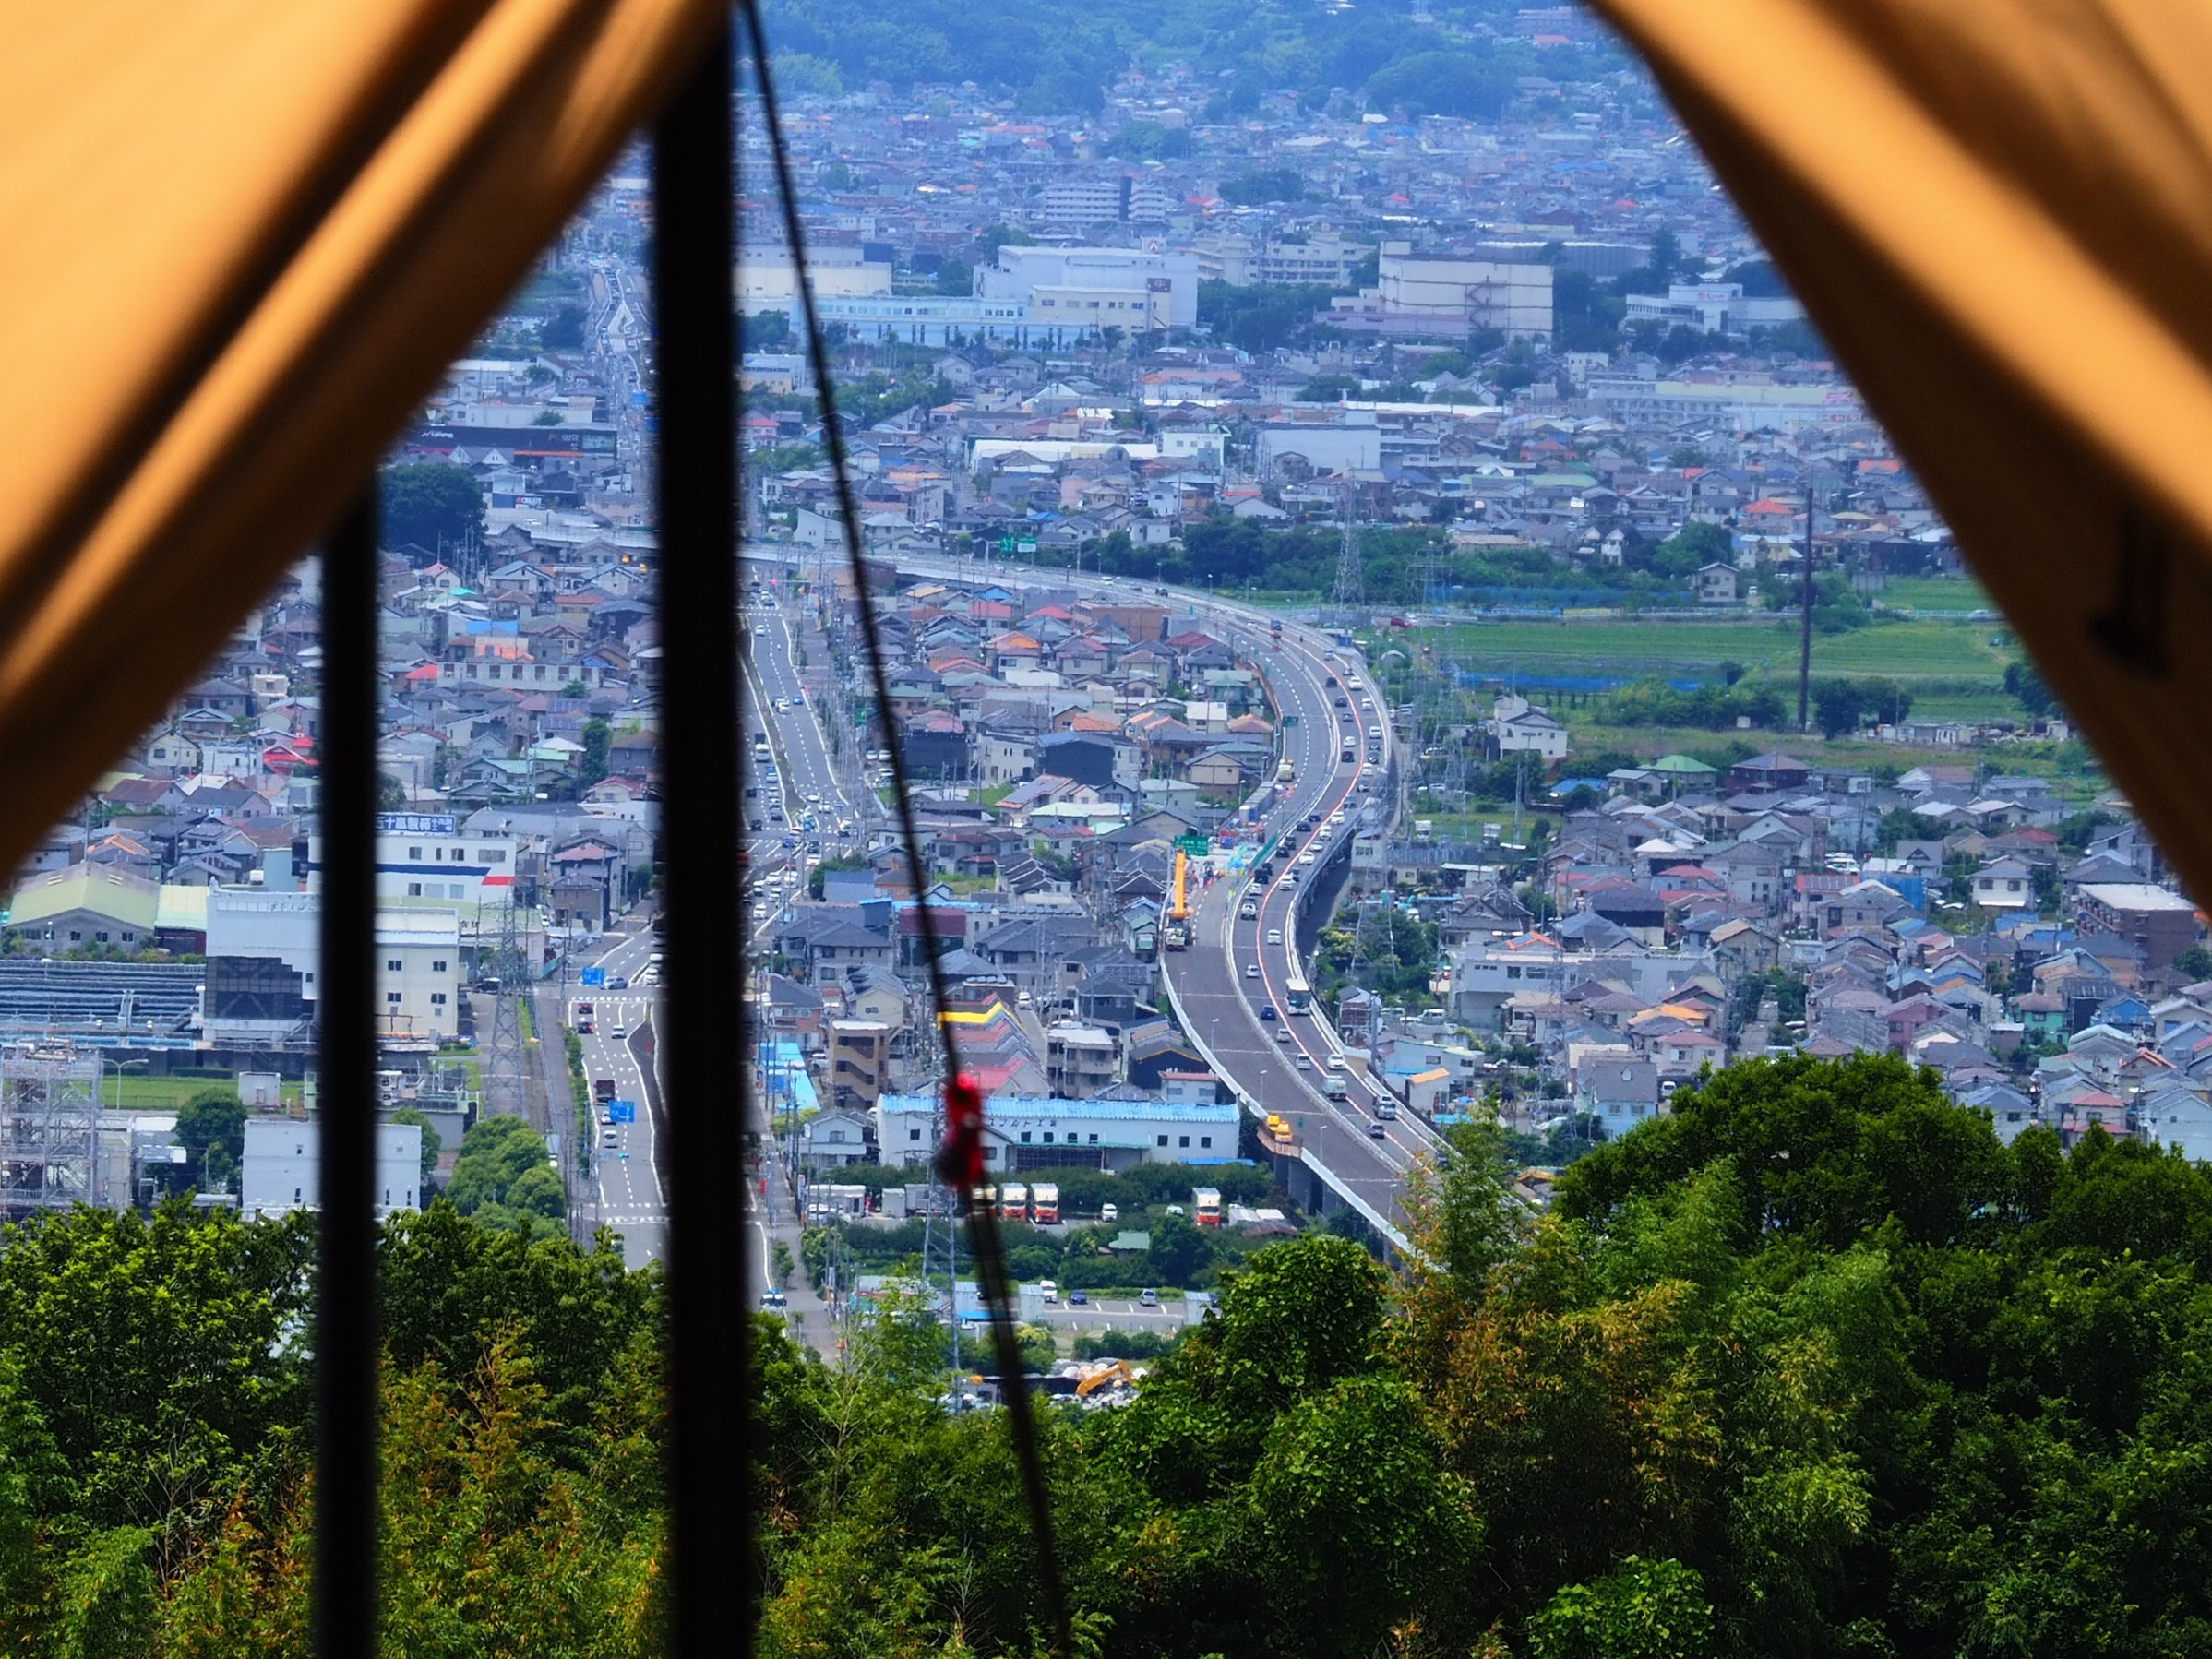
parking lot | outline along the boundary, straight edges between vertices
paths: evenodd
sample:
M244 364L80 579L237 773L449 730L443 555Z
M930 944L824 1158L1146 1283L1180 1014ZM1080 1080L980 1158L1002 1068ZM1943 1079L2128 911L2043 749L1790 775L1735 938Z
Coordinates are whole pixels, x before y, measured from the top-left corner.
M1021 1321L1081 1331L1100 1331L1110 1327L1124 1330L1147 1329L1168 1332L1181 1328L1192 1315L1183 1296L1163 1297L1159 1307L1143 1307L1136 1298L1125 1296L1095 1297L1086 1306L1070 1306L1064 1291L1056 1304L1045 1305L1033 1285L1022 1286L1019 1315Z

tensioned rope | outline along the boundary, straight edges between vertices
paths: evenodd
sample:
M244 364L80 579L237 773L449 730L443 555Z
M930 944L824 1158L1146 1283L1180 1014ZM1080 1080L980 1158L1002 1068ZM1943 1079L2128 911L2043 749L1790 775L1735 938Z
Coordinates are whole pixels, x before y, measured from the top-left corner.
M1019 1466L1037 1557L1040 1587L1057 1653L1072 1659L1072 1624L1058 1562L1037 1429L1013 1319L1013 1295L993 1204L980 1199L985 1176L984 1109L980 1086L961 1069L934 913L931 907L903 751L893 722L887 671L830 357L807 271L806 240L758 0L743 0L740 8L747 36L796 287L847 559L854 584L875 709L885 735L902 845L911 883L946 1069L946 1135L939 1155L939 1171L963 1207L993 1337L1000 1392Z

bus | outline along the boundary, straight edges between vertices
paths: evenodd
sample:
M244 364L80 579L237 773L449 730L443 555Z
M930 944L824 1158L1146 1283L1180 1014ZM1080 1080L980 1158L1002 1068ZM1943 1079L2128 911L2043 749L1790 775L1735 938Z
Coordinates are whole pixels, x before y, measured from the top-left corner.
M1216 1189L1206 1188L1193 1188L1192 1218L1195 1225L1202 1227L1219 1227L1224 1223L1220 1192Z
M1285 989L1285 1000L1289 1012L1295 1015L1309 1015L1311 1010L1311 996L1309 986L1294 958L1287 978Z
M998 1192L998 1213L1001 1220L1026 1221L1029 1217L1028 1194L1025 1185L1018 1183L1001 1185Z
M1054 1184L1040 1183L1032 1188L1032 1220L1038 1225L1057 1224L1059 1220L1059 1198L1058 1187Z

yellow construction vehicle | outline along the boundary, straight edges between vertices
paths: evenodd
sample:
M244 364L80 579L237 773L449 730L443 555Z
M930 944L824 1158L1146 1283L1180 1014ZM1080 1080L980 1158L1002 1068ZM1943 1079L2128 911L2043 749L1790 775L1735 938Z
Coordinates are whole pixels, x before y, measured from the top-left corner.
M1190 937L1189 895L1189 860L1187 853L1179 849L1176 853L1170 906L1167 919L1162 929L1161 941L1163 949L1169 950L1188 949Z

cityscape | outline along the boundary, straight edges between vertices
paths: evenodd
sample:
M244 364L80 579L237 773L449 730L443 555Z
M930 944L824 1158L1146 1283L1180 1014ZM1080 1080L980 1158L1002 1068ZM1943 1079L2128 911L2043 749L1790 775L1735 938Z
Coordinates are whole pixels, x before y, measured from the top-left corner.
M717 1223L748 1240L728 1317L748 1322L759 1652L1043 1653L1064 1592L1073 1654L2188 1653L2206 1621L2195 1441L2212 1153L2212 946L2198 901L2046 677L1948 521L1638 58L1584 6L1328 4L1046 24L991 4L974 20L871 4L766 13L782 102L735 99L741 752L666 746L661 575L701 550L663 543L653 157L633 143L396 439L377 476L377 1191L386 1300L387 1577L414 1593L392 1652L662 1652L661 1289L670 1267L672 1122L731 1114L747 1143ZM306 1505L293 1456L319 1167L325 560L300 562L14 875L0 945L0 1455L39 1472L0 1497L0 1566L27 1586L10 1652L301 1652ZM678 771L737 773L744 1067L711 1101L673 1089L664 1050L663 787ZM1009 1396L1034 1397L1054 1549L1034 1558L1005 1427ZM982 1094L981 1187L946 1178L948 1053ZM804 250L789 240L770 142L788 145ZM976 1258L975 1209L995 1219L1009 1295ZM605 1563L598 1583L563 1587L554 1559ZM999 1363L993 1319L1012 1321L1025 1376ZM66 1646L95 1605L117 1644Z

